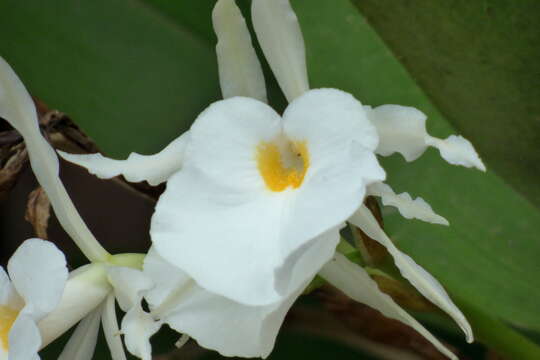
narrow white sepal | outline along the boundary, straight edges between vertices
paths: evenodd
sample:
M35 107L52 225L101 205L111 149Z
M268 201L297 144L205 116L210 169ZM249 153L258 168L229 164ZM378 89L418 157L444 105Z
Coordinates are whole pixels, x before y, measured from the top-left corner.
M389 185L381 182L371 184L367 188L367 195L377 196L381 198L383 205L396 207L399 211L401 215L407 219L413 219L413 218L436 224L449 225L449 222L443 217L435 213L429 204L423 199L420 196L413 200L411 196L406 192L397 195Z
M122 175L130 182L137 182L146 181L153 186L157 185L165 181L173 174L181 169L186 145L189 140L189 133L186 132L172 142L159 153L152 155L143 155L136 153L131 153L126 160L117 160L108 158L98 153L92 154L72 154L58 151L59 155L65 160L83 167L93 174L102 179L109 179L117 176Z
M102 323L106 341L108 345L110 351L112 360L127 360L122 342L121 337L121 333L119 329L116 313L115 300L115 296L111 292L105 301L102 318Z
M430 136L427 132L425 123L427 118L425 114L416 108L404 106L387 104L372 109L368 106L364 107L369 118L376 127L380 138L377 154L388 156L396 152L402 154L407 161L413 161L422 155L428 146L436 147L444 159L451 164L477 168L482 171L487 170L478 155L469 141L462 137L453 135L444 140Z
M213 26L218 39L216 48L219 72L220 84L223 98L238 96L251 97L266 103L267 100L265 81L261 65L257 57L246 22L241 13L234 0L219 0L216 4L212 14Z
M59 357L58 360L91 360L94 354L98 336L101 314L103 310L103 306L100 306L92 312L79 323Z
M281 88L289 102L293 100L309 90L304 41L297 17L288 0L253 0L251 9L253 25L259 42L267 60Z
M399 269L401 273L421 294L448 314L460 327L465 334L468 342L473 342L473 337L472 328L463 314L452 301L440 283L435 278L419 265L410 257L397 248L380 227L377 221L364 204L359 209L348 221L358 227L370 237L378 242L385 247L392 256L396 265Z
M388 295L380 291L376 282L372 280L366 271L361 267L348 260L343 254L336 253L333 259L322 268L319 274L326 280L354 300L367 305L379 311L385 316L402 322L412 327L434 345L439 351L452 360L458 360L458 358L416 320L403 309Z
M5 60L0 57L0 116L8 121L22 136L26 145L32 169L39 183L45 190L60 224L86 256L93 261L105 261L108 254L91 233L77 211L59 177L59 161L53 149L43 137L40 132L36 110L33 102L29 94L20 80Z

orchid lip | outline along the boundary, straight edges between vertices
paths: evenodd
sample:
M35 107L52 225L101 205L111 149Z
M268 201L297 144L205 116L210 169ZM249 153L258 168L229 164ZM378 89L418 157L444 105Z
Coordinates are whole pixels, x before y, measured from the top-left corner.
M292 141L281 137L276 140L270 142L260 141L256 148L256 159L259 172L267 188L274 192L281 192L290 187L296 189L300 187L303 182L310 165L310 158L309 149L306 141Z

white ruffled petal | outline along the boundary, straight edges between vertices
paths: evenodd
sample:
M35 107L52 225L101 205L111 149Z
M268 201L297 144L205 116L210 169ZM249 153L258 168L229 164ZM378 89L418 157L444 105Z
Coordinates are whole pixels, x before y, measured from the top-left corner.
M103 264L91 264L78 269L72 272L66 284L65 289L60 302L56 309L38 323L43 339L43 347L53 341L69 329L95 309L101 304L112 289L107 280L107 273Z
M131 182L137 182L146 181L151 185L155 186L165 181L173 174L181 169L186 145L189 140L189 133L186 132L172 142L159 153L152 155L143 155L136 153L131 153L126 160L118 160L107 158L98 153L92 154L72 154L58 151L59 155L65 160L83 167L99 178L108 179L121 175Z
M219 0L215 6L212 15L214 29L218 39L216 48L219 71L220 84L223 97L226 98L237 96L251 97L266 103L267 101L265 81L261 66L252 44L251 37L244 18L236 5L234 0Z
M21 312L15 321L9 332L9 359L22 360L30 360L40 359L37 353L41 345L41 335L33 317L22 313Z
M343 227L340 225L311 240L297 249L287 258L282 266L275 272L275 287L282 296L287 297L306 282L313 278L320 269L333 255L340 240L339 230Z
M144 271L153 277L158 286L150 291L160 295L146 298L163 301L160 303L151 303L154 308L153 314L160 317L166 323L179 332L187 334L193 338L203 347L215 350L226 356L259 357L267 357L272 350L279 329L288 310L305 287L305 283L286 298L277 303L265 306L246 306L206 291L192 281L186 282L187 275L176 267L168 263L155 252L151 250L145 260ZM164 276L175 281L163 280Z
M152 348L150 342L150 337L156 333L161 328L161 322L154 320L152 316L144 311L138 303L128 311L123 318L121 327L127 349L133 355L143 360L152 360Z
M486 171L486 168L470 142L461 136L451 135L447 139L443 140L429 136L426 137L426 144L434 147L438 149L442 157L449 163L455 165L460 165L466 167L474 167L482 171Z
M92 360L97 342L98 335L101 316L103 309L102 305L83 319L78 325L65 346L61 354L59 355L58 360Z
M388 251L392 256L396 265L399 269L402 275L425 297L444 311L453 318L465 334L468 342L473 342L473 335L471 327L463 314L452 301L445 290L437 280L424 269L414 262L414 260L399 250L380 227L377 221L368 209L363 205L348 221L358 227L370 237L386 247Z
M381 197L383 205L388 206L393 206L397 208L403 217L407 219L417 219L436 224L449 225L449 222L443 217L435 213L427 202L419 196L414 201L408 193L396 194L390 186L382 182L380 183L375 183L368 186L367 191L368 195Z
M253 25L259 42L267 60L282 90L289 101L294 99L309 90L305 53L305 45L297 17L290 5L289 0L253 0L251 10Z
M188 283L192 281L192 278L186 273L170 263L160 256L153 246L151 247L148 252L144 260L143 272L152 279L155 285L154 287L144 294L144 297L147 301L151 309L153 310L163 304L166 300L172 296L172 293L184 287Z
M43 137L40 132L36 110L33 101L20 80L7 63L0 56L0 116L7 120L23 136L33 171L40 185L45 189L55 213L61 225L87 257L93 261L101 261L106 260L108 254L93 236L76 210L59 177L59 163L55 152Z
M109 280L114 289L115 296L122 310L126 312L133 307L139 305L142 298L143 294L154 286L152 280L141 271L135 269L124 267L115 266L108 269Z
M402 322L412 327L429 341L442 353L452 360L457 360L459 359L417 321L398 305L393 300L390 296L380 291L377 285L363 268L353 263L341 254L336 253L334 259L324 266L320 273L321 276L352 299L369 306L379 311L384 315L388 317Z
M36 320L40 319L45 315L55 309L61 299L68 276L68 272L64 255L53 243L39 239L29 239L24 242L16 251L10 259L8 265L8 270L14 286L20 296L24 299L28 313Z
M111 355L112 360L125 360L127 359L122 342L121 335L119 328L117 319L114 294L110 294L105 301L104 306L102 317L102 323L106 341L108 345Z
M384 156L387 156L397 152L401 153L407 161L412 161L420 157L429 145L438 148L443 158L448 162L455 165L461 165L467 167L475 167L485 172L485 167L481 160L469 141L460 136L451 136L445 140L438 139L431 136L426 132L425 122L427 118L425 114L415 108L396 105L383 105L373 109L366 107L369 118L376 127L380 137L380 141L377 153Z
M255 157L257 146L263 141L269 142L281 133L281 119L275 111L265 104L253 99L236 97L214 103L198 117L191 129L191 140L188 144L184 168L168 181L166 190L159 200L152 220L151 235L154 246L159 253L170 262L183 269L205 287L227 296L235 297L247 302L269 302L280 297L273 288L273 272L289 254L281 254L277 238L284 196L270 196L258 169ZM194 253L205 257L204 262ZM223 269L218 273L215 269Z

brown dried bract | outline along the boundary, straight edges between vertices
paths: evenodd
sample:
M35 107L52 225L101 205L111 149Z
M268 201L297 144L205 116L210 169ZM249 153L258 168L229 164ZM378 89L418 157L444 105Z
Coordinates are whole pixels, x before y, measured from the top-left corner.
M29 194L25 216L25 219L32 224L36 236L42 239L48 239L47 231L48 227L48 221L50 217L50 202L43 188L39 187Z
M15 184L19 175L23 169L28 159L26 148L23 143L13 144L0 146L0 200L2 200L9 192ZM7 133L7 132L0 133L0 138Z

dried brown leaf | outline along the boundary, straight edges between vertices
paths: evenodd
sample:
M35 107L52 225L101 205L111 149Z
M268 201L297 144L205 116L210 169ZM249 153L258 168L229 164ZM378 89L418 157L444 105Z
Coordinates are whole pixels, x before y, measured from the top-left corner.
M48 239L47 228L48 230L48 221L50 217L50 202L43 188L39 187L29 194L25 216L25 219L32 224L36 236L42 239Z

